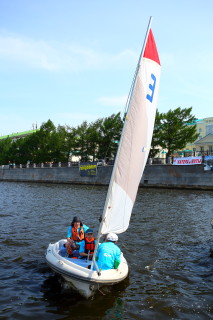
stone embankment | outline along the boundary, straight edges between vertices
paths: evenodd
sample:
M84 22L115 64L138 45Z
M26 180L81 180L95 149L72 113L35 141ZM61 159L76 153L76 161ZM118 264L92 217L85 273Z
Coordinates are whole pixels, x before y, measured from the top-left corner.
M19 168L12 168L4 167L0 169L0 181L31 182L61 183L74 184L108 185L109 183L112 171L112 166L101 166L97 168L97 176L81 176L80 174L79 167L70 167L53 167L45 168L47 167ZM184 166L182 165L147 165L140 183L140 187L152 187L169 188L194 189L213 190L213 171L204 171L204 167L202 163L201 165Z

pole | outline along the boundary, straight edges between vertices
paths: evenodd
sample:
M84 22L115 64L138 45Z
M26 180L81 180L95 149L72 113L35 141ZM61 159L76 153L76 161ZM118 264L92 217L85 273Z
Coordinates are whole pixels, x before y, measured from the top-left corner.
M135 72L132 83L129 94L127 99L126 108L127 112L126 113L128 112L129 106L131 101L132 95L133 94L136 81L136 80L139 70L141 62L144 52L148 36L152 21L152 16L150 16L150 17L146 33L144 41L140 55L138 61Z

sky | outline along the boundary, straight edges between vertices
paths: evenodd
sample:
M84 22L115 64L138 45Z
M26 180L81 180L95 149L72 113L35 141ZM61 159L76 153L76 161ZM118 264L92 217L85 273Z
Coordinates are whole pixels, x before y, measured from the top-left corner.
M152 29L155 39L162 67L158 104L158 112L166 112L177 107L186 108L192 107L192 114L199 119L213 116L213 92L212 88L213 60L213 0L181 0L177 1L155 0L150 1L138 0L83 0L79 1L69 0L22 0L16 1L0 0L0 136L30 130L50 119L56 125L78 126L84 121L92 122L119 112L123 115L127 98L146 32L150 16L152 16Z

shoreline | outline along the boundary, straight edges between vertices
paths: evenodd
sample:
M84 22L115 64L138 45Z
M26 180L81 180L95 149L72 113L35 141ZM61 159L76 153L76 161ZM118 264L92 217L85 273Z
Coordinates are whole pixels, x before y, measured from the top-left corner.
M79 167L52 167L46 168L42 167L24 168L4 168L0 169L0 181L19 182L34 182L45 183L68 184L97 185L108 186L112 171L113 166L103 166L97 167L97 175L91 176L81 176L80 174ZM213 171L204 171L204 164L185 166L171 165L146 165L139 187L154 188L184 189L207 190L213 190Z

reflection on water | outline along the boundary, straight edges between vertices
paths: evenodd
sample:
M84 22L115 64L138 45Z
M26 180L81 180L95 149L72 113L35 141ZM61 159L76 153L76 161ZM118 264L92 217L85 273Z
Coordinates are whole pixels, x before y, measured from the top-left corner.
M209 223L213 217L213 192L148 189L140 189L133 211L130 226L127 232L119 236L119 244L126 257L130 267L129 277L121 283L102 292L98 292L93 300L85 300L67 286L65 282L48 268L45 262L44 253L48 244L66 236L67 227L74 215L80 215L85 223L97 232L98 228L98 219L102 212L107 189L103 187L97 187L62 185L0 182L0 239L1 245L0 268L1 287L0 306L0 318L6 319L87 319L213 319L212 295L213 275L213 259L209 257L209 251L213 246L213 231Z

